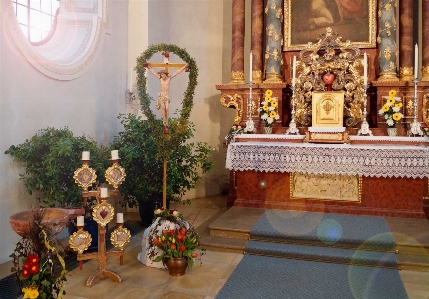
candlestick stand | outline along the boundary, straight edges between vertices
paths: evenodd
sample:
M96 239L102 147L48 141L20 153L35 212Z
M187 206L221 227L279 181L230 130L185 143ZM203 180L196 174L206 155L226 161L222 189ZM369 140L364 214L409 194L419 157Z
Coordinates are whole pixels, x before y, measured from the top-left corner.
M97 279L105 277L109 277L116 282L122 282L122 277L114 271L106 269L106 262L108 257L115 256L120 256L120 265L123 265L123 257L124 253L123 246L129 242L130 234L128 230L122 227L122 224L118 224L118 229L113 232L111 239L118 240L112 244L120 250L106 250L106 242L105 238L106 232L106 225L113 219L114 211L114 207L107 203L108 196L114 196L115 202L117 201L117 196L119 192L117 188L125 179L126 174L124 169L118 165L118 160L112 160L112 166L105 171L105 176L109 184L113 185L114 190L109 190L107 197L101 197L100 190L94 190L88 191L87 189L96 179L95 171L88 167L89 160L82 160L83 164L81 168L77 169L74 174L74 178L76 183L83 188L82 195L85 205L89 197L97 197L97 204L93 209L92 215L94 219L98 224L98 251L90 253L81 253L88 244L80 244L81 248L78 251L77 259L80 263L80 269L82 269L82 261L93 259L97 259L99 263L98 270L91 275L86 282L86 286L93 286ZM70 244L72 248L77 249L72 243L76 244L77 239L75 235L73 239L70 239Z
M291 134L295 134L300 135L299 131L296 125L295 118L295 86L291 86L292 92L292 107L291 118L292 118L289 124L289 128L287 130L285 134L287 135Z
M368 135L373 136L372 132L369 127L369 125L367 121L367 108L366 110L367 104L367 93L368 85L366 84L363 85L364 91L364 96L363 94L364 99L363 101L364 107L363 116L364 114L364 119L362 122L361 127L358 131L357 135L365 135L370 134Z
M410 128L407 133L408 135L409 136L414 135L418 135L423 136L423 133L421 129L421 125L418 121L417 115L418 107L418 103L417 88L418 80L416 77L413 81L414 85L414 117L413 121L410 125Z
M252 91L253 83L251 80L248 84L250 88L250 96L248 100L248 119L246 122L246 132L251 133L255 131L254 122L252 118L252 112L253 102Z

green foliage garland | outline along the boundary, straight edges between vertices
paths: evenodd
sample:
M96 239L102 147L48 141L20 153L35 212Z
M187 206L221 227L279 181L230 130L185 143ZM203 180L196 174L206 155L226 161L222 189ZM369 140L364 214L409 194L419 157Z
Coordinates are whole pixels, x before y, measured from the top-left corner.
M198 69L197 65L194 59L188 54L186 50L175 45L160 43L162 44L151 45L141 56L137 58L137 64L136 68L137 76L137 87L142 109L153 132L158 149L158 157L166 159L170 151L176 147L186 139L186 134L189 116L193 106L193 97L197 83ZM183 134L175 134L169 138L165 138L164 128L156 118L155 115L150 108L150 103L155 100L147 93L147 79L145 75L146 69L144 66L154 54L159 52L167 52L175 54L188 64L189 74L189 81L182 103L182 109L178 113L180 118L172 123L172 129L178 132L183 132Z

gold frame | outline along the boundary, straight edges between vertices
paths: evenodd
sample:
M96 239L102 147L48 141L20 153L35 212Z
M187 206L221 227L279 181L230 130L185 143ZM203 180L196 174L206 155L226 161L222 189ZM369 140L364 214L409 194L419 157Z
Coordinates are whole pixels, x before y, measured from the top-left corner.
M84 251L88 249L91 244L92 240L91 236L87 231L80 229L79 230L72 234L69 238L69 244L72 249L78 252L78 254L82 254ZM80 244L76 242L79 238L81 239L85 239L87 241Z
M75 179L75 183L81 187L86 191L87 190L89 186L96 182L97 175L96 174L95 170L91 168L86 164L85 164L80 168L78 168L74 173L73 179L74 178ZM86 180L85 175L85 174L89 174L89 176Z
M103 201L95 206L93 209L93 213L92 214L93 218L97 223L103 227L104 227L113 219L114 211L114 207L105 201ZM107 214L103 217L102 213L107 211Z
M319 38L319 32L325 31L326 27L331 27L335 31L339 32L342 37L346 40L350 40L352 44L359 48L376 48L376 35L377 23L376 14L377 4L376 0L368 0L368 40L358 41L353 40L353 33L348 36L345 34L348 32L341 31L340 25L332 24L325 27L320 27L314 30L314 35L307 33L308 37L304 39L307 41L300 43L292 44L293 37L292 34L297 32L293 27L291 15L292 7L292 2L298 3L298 1L289 0L285 0L284 3L284 48L283 46L284 51L292 51L305 49L309 42L316 42ZM304 19L308 20L307 18Z
M325 92L313 91L312 96L312 127L343 127L344 103L344 98L345 94L344 91L327 91ZM330 118L330 114L333 109L332 118Z
M105 173L105 177L109 184L113 186L116 190L125 180L126 174L125 169L121 167L118 163L115 163L107 169Z
M111 236L110 240L113 245L121 250L123 250L124 246L130 241L131 235L129 230L121 226L120 226L111 233ZM118 235L125 235L125 240L119 240L118 242Z

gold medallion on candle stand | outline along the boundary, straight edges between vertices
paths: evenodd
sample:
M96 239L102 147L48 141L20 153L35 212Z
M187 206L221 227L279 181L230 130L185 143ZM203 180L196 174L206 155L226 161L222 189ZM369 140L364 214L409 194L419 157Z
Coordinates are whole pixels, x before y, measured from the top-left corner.
M75 171L74 174L73 178L75 179L75 183L77 184L85 190L94 183L95 183L97 177L96 174L95 170L91 168L86 164L83 165L83 166Z
M87 231L80 229L72 235L71 235L69 239L69 244L72 249L78 252L78 254L82 254L84 251L88 249L91 244L92 240L92 237Z
M92 215L94 220L103 227L113 219L114 211L114 207L105 201L104 201L94 206Z
M129 242L131 237L130 232L129 230L121 226L120 226L112 232L111 237L110 239L113 245L121 250L123 250L123 247Z
M113 186L116 190L120 184L124 181L126 176L125 169L118 165L118 163L114 163L112 166L107 169L105 173L105 177L109 184Z

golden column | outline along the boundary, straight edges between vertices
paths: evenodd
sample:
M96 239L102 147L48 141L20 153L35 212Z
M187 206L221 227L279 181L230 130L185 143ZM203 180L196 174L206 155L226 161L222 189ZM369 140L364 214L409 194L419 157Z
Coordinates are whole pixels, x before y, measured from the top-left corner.
M252 81L255 83L262 83L262 63L263 25L263 0L252 0L251 13L252 16L251 21L251 38L252 62Z
M413 60L413 0L400 0L400 10L399 35L400 33L399 40L400 46L399 57L400 67L399 72L401 81L411 81L414 79Z
M244 74L244 46L245 24L245 0L233 0L232 3L232 49L231 72L231 83L236 84L240 84L245 83Z
M422 58L422 80L420 81L429 81L429 1L427 0L423 0L422 3Z

